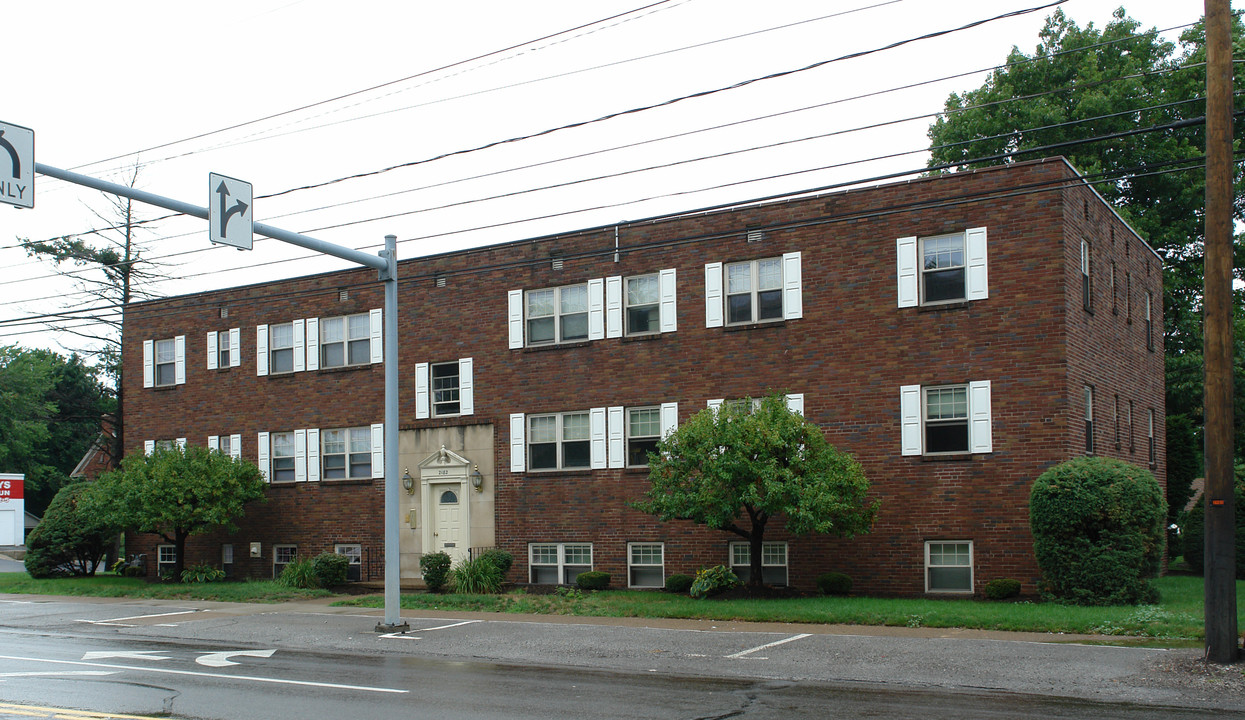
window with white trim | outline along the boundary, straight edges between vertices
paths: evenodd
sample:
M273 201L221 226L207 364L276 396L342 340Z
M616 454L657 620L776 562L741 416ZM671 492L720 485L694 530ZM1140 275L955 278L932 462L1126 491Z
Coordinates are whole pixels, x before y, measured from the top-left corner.
M604 279L604 338L619 338L625 336L640 336L677 331L676 269L668 268L657 272L628 277L612 276ZM589 340L601 339L594 313L596 305L595 294L598 281L588 281L589 305Z
M173 572L176 566L176 547L173 545L159 545L157 549L157 573L160 577L164 577L168 574Z
M525 321L527 344L532 346L588 340L589 334L589 303L587 283L561 287L527 291L525 297Z
M1148 462L1152 468L1156 463L1156 451L1155 428L1155 409L1148 409L1148 433L1147 437L1148 443Z
M211 370L240 366L240 328L234 328L229 330L215 331L206 333L206 349L207 369Z
M431 408L433 416L459 415L461 410L460 397L460 367L458 362L432 364L430 368L431 400Z
M1085 454L1094 454L1094 411L1093 409L1094 391L1092 386L1086 385L1083 390L1084 410L1085 452Z
M925 592L930 593L973 593L973 543L969 541L926 541L925 546Z
M923 237L911 236L897 239L898 307L911 307L987 299L988 294L987 249L987 228L981 227L950 234Z
M529 548L529 581L536 584L574 584L578 575L593 570L593 547L591 543L530 543Z
M440 363L417 363L415 368L416 402L416 419L435 417L470 415L474 413L474 399L473 358L461 358L455 361Z
M336 429L325 429L320 431L322 472L324 480L370 478L372 475L371 458L371 429L367 426Z
M286 566L297 559L297 546L292 544L275 544L273 547L273 579L278 578Z
M656 333L661 331L661 295L659 274L652 274L625 278L625 314L626 332L628 336Z
M665 584L664 565L664 544L660 542L634 542L628 544L628 579L629 587L638 588L664 588Z
M1091 246L1088 240L1083 239L1081 245L1081 272L1083 303L1083 309L1087 312L1092 312L1093 308L1092 299Z
M777 320L783 319L782 264L781 258L769 258L758 260L727 264L725 268L725 284L726 320L727 325Z
M662 437L661 407L647 407L627 408L626 439L626 466L631 467L645 467L649 465L648 454L655 451L658 443Z
M269 456L271 460L271 471L270 478L272 482L291 482L295 480L295 432L274 432L270 434L271 452Z
M147 340L143 342L143 384L144 388L159 387L167 387L186 383L185 352L185 335L159 340Z
M1153 323L1152 316L1152 294L1147 292L1145 296L1145 302L1144 311L1146 346L1148 351L1154 351Z
M334 552L347 558L348 562L346 580L349 581L360 581L361 577L362 553L361 544L337 543L334 547Z
M226 577L232 577L233 566L234 562L234 546L231 544L222 544L221 549L221 559L222 569Z
M528 416L528 447L529 469L534 470L546 470L590 468L591 462L590 413L585 411Z
M727 400L723 399L711 399L707 401L707 406L715 410L723 406L738 410L746 409L750 412L754 412L761 407L764 398L744 398ZM785 395L787 407L791 412L802 415L804 414L804 393L794 393Z
M788 585L788 547L786 542L775 542L767 541L762 543L761 555L762 577L763 584L783 586ZM731 569L743 583L749 582L751 577L751 545L746 542L730 542L730 557Z
M371 360L371 326L369 313L318 319L321 367L327 368L369 364Z
M991 381L974 381L966 384L933 386L901 386L901 446L903 455L944 455L992 452Z
M269 373L289 373L295 370L294 352L295 340L293 322L284 324L270 325L268 329L269 339L268 351L269 357Z

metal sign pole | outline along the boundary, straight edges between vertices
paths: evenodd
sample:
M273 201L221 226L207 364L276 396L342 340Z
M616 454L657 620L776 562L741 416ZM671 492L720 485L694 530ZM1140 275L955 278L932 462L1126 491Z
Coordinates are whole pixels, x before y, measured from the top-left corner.
M385 293L383 328L385 391L384 428L385 504L384 513L385 535L385 621L377 625L377 631L405 631L410 627L400 619L400 554L397 515L400 497L398 493L398 378L397 267L396 236L386 236L386 248L376 256L260 223L253 223L254 233L311 250L343 259L379 270ZM35 162L35 172L44 175L206 220L211 216L209 209Z

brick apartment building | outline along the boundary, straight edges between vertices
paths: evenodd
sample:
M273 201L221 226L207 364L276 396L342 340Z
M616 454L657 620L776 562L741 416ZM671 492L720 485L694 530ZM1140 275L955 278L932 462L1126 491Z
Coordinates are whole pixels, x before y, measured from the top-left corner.
M822 571L846 571L859 591L878 594L969 593L995 577L1017 577L1033 593L1038 577L1027 519L1030 483L1053 464L1090 452L1148 466L1165 480L1161 259L1061 158L853 190L622 224L403 261L399 273L400 395L401 543L402 577L419 577L418 556L435 548L463 558L472 548L499 547L515 554L510 581L566 582L587 568L611 572L614 586L649 587L709 564L730 564L747 574L749 548L732 536L683 523L662 523L627 506L647 488L644 452L677 423L717 403L778 392L862 464L881 507L872 533L852 539L789 536L772 522L762 557L767 582L808 587ZM124 342L125 381L127 437L137 452L162 442L204 444L258 463L270 482L267 503L250 506L238 532L190 538L187 561L221 563L236 576L270 576L292 558L332 550L352 556L354 577L377 579L383 575L383 372L380 334L382 289L371 270L349 270L135 304L127 312ZM160 567L172 561L172 548L139 538Z

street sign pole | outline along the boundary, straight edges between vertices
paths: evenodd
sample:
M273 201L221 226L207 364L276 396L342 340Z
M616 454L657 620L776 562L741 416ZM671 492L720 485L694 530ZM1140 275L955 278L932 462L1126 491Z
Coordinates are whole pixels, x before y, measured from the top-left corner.
M384 285L384 311L383 328L385 392L384 426L385 480L385 571L385 619L375 627L377 631L391 632L408 630L409 626L400 620L400 554L397 512L400 499L398 492L398 370L397 269L396 236L386 236L386 249L373 255L260 223L252 223L254 233L378 270ZM34 172L209 221L213 212L207 207L202 207L35 162ZM228 216L220 221L227 226Z

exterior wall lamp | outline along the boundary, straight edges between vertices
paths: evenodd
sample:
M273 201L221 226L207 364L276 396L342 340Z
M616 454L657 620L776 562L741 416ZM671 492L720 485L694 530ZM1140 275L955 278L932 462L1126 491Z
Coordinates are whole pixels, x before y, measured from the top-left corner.
M408 494L413 494L414 490L414 482L412 477L409 472L409 468L404 468L402 479L402 484Z
M473 470L470 476L471 485L475 490L477 492L482 492L483 486L483 477L478 469L478 465L473 465Z

